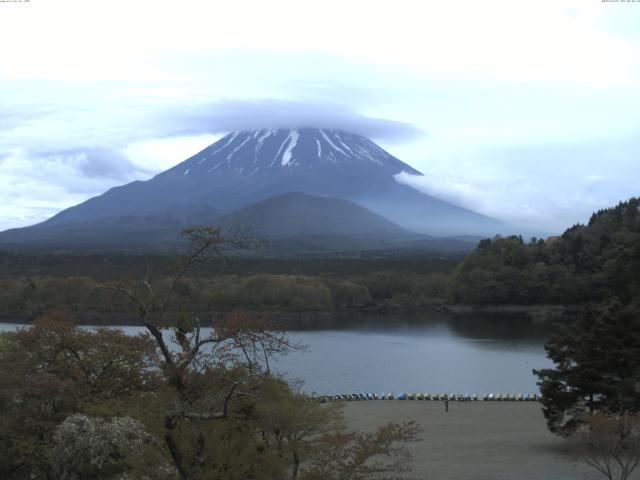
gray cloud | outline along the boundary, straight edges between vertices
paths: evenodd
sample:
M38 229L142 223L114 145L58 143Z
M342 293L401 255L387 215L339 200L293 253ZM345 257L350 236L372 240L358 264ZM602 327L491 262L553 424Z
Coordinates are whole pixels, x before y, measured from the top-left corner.
M26 149L17 150L0 162L0 205L2 205L2 217L0 221L0 229L37 223L54 214L62 209L85 200L89 197L99 194L110 188L135 179L141 175L127 159L117 152L88 148L79 150L49 151L34 151Z
M312 103L303 101L268 99L256 100L231 100L214 103L203 106L199 105L163 112L158 120L163 124L166 135L185 135L271 128L317 128L338 129L360 134L377 140L398 141L425 137L425 132L410 124L394 120L364 116L344 106L327 103Z
M299 95L295 101L271 98L198 102L188 100L178 103L174 99L146 100L123 96L122 101L109 104L101 98L109 95L109 87L92 91L80 90L57 104L47 104L44 97L40 107L32 110L24 105L22 109L8 107L0 110L4 122L0 127L0 148L22 148L40 156L58 152L92 150L92 155L101 157L97 150L121 149L134 142L178 136L226 133L232 131L271 128L297 128L312 127L345 130L379 140L394 142L422 138L426 136L424 131L406 122L364 115L335 99L336 95L327 94L328 85L314 85L335 103L323 101L315 95ZM48 83L42 83L38 91L51 89ZM357 91L351 88L352 96L357 96ZM360 93L371 97L372 92Z
M124 155L117 151L101 148L88 147L83 149L78 149L50 152L40 152L38 156L44 157L50 160L55 160L64 163L77 170L78 175L89 178L101 178L117 180L126 180L141 170L136 166Z

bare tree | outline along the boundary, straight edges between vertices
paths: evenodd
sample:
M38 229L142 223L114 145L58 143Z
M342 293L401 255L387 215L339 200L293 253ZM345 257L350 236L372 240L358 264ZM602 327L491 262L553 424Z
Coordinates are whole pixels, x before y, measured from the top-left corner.
M571 451L583 462L593 468L609 480L625 480L629 479L640 463L640 417L631 415L613 416L601 414L594 414L589 416L584 427L573 434L570 438Z
M318 437L318 452L312 459L309 466L301 472L300 479L305 480L342 480L399 479L398 474L411 470L409 462L411 455L406 447L407 443L416 441L421 430L413 421L401 424L391 423L378 427L375 431L370 433L350 432L339 430Z

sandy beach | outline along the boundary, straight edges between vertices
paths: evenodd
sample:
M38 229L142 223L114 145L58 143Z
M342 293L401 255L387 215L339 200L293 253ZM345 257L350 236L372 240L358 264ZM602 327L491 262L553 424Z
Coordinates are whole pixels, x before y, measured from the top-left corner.
M418 479L439 480L549 480L553 479L572 480L596 480L601 477L588 467L576 463L563 452L563 441L548 432L538 402L450 402L449 412L445 414L443 402L413 400L395 401L371 401L345 402L345 416L351 428L369 431L377 425L393 421L399 422L413 420L424 430L419 441L410 446L414 468L406 477Z

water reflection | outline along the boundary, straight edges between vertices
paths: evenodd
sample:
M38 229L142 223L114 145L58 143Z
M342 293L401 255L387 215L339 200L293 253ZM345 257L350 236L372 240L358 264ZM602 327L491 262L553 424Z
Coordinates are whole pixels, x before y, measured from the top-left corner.
M354 318L315 323L313 330L299 328L292 335L312 348L306 355L293 354L278 362L278 369L294 377L305 379L306 390L326 393L385 391L414 391L476 393L505 392L532 392L537 390L531 369L551 366L542 347L549 328L532 323L528 318L510 316L497 317L455 316L439 313L430 313L421 317L403 318L378 317Z

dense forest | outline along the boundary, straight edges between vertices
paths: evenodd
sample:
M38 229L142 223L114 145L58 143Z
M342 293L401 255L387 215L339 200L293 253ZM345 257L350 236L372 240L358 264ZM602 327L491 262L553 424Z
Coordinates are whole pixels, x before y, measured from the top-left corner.
M240 307L271 311L297 312L401 308L444 303L449 276L463 256L428 253L406 253L401 255L324 258L259 259L207 257L194 264L176 293L178 300L200 312L210 312ZM116 323L131 321L127 300L100 286L116 282L124 286L139 285L139 279L147 278L156 290L167 283L175 270L176 260L167 257L117 254L74 255L68 254L5 254L0 255L0 318L26 320L53 308L69 310L79 314L82 321Z
M567 230L560 236L526 242L520 237L495 238L481 241L478 247L456 268L450 283L449 298L454 303L485 304L581 304L601 301L615 296L625 303L640 303L640 199L633 198L612 208L601 210L593 214L587 225L575 225Z

